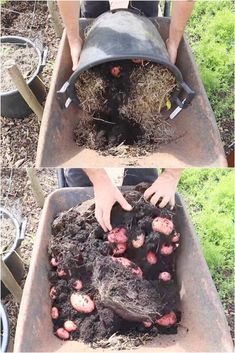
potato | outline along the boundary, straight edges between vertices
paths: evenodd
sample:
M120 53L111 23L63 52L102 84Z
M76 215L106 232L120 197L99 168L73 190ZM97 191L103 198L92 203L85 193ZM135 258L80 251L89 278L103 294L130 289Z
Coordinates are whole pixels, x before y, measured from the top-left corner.
M132 62L136 64L141 64L143 67L144 63L144 60L142 59L134 58L136 59L132 59Z
M57 270L57 274L59 277L63 277L66 276L66 272L62 269L61 270Z
M172 232L174 228L173 222L170 220L166 218L161 217L157 217L153 220L152 225L152 227L153 231L162 233L163 234L167 236L169 236Z
M169 282L171 279L171 274L168 272L161 272L159 275L159 279L163 281L164 282Z
M142 232L141 234L137 235L136 239L132 240L132 244L134 248L139 248L143 246L145 240L145 236Z
M95 308L95 304L94 302L88 295L84 294L73 293L70 298L71 306L72 304L73 308L79 312L85 313L89 313L93 311Z
M65 340L69 339L70 335L69 332L68 332L63 328L58 328L56 332L56 335L60 338L64 340Z
M66 331L71 332L75 331L77 329L77 325L72 321L70 320L68 320L64 322L64 327Z
M163 244L160 250L160 253L165 256L170 255L173 251L173 246L170 244L171 245Z
M51 315L52 319L57 319L59 316L59 312L57 308L56 307L52 307L51 310Z
M82 289L83 285L81 280L76 280L73 284L73 288L79 291L80 290Z
M157 258L156 254L152 251L149 251L147 254L147 262L150 264L156 264L157 262Z
M53 287L51 287L49 294L50 298L54 300L55 298L56 300L56 289L53 285Z
M117 77L117 78L120 77L121 73L121 67L120 66L116 66L112 68L111 71L112 76Z
M127 247L126 243L117 243L115 249L113 250L113 254L116 255L120 255L124 253L127 249Z
M53 267L57 267L59 265L59 261L58 261L54 258L52 258L50 262Z
M117 243L122 244L127 242L128 240L127 234L127 230L125 228L121 227L122 228L115 228L111 230L108 234L108 238L109 242L113 243Z
M177 233L175 232L171 240L174 244L175 243L179 242L180 238L180 233Z
M143 273L141 269L136 265L128 259L124 257L117 257L119 258L112 257L113 260L117 262L119 262L125 267L130 267L131 271L139 277L141 278L143 277Z
M159 325L167 327L170 326L174 325L177 321L176 315L172 310L171 312L165 315L159 319L156 320L156 323Z
M147 320L143 322L143 325L147 328L151 327L152 326L152 322L149 320Z

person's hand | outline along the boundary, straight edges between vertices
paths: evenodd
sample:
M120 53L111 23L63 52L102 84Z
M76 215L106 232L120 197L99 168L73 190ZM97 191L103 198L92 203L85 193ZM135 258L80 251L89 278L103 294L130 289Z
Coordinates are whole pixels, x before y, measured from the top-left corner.
M127 211L131 211L132 207L125 199L122 194L116 186L112 184L111 179L106 179L98 182L99 183L94 183L95 205L96 203L95 212L95 216L97 220L105 232L106 230L112 230L112 225L110 220L112 207L117 201L123 209Z
M150 201L153 205L156 205L161 198L161 202L159 203L159 207L161 208L165 207L168 203L173 208L175 204L175 194L178 182L180 178L181 172L181 170L177 169L168 169L170 170L165 170L149 188L145 191L144 196L145 199Z
M166 45L167 49L170 59L170 61L174 64L175 64L177 56L178 46L173 42L168 39L167 38Z
M71 57L72 61L72 69L74 72L77 68L79 64L79 61L82 48L83 44L83 40L79 37L75 39L69 41Z

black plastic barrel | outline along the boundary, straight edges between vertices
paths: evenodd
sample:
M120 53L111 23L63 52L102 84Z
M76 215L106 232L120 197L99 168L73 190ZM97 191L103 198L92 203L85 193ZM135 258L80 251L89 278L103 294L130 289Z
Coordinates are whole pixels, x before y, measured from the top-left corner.
M195 94L184 81L181 72L176 66L171 63L165 44L156 27L151 20L143 15L134 13L129 10L116 10L107 12L98 17L93 23L84 44L81 54L78 68L65 83L61 89L56 93L62 108L67 108L72 101L79 103L75 90L75 84L80 74L86 70L103 63L113 61L138 58L165 66L174 74L177 82L177 87L173 98L180 107L185 107L189 104ZM178 97L182 90L187 95L183 105Z
M7 313L5 308L3 304L1 302L0 305L0 311L1 329L1 349L0 351L3 353L7 352L8 344L9 344L10 330L9 322Z
M38 61L37 68L31 76L27 81L28 85L35 95L40 103L45 99L46 93L44 86L38 77L38 76L42 71L46 63L47 52L48 52L47 48L43 48L40 43L35 43L30 40L26 38L15 36L4 36L0 38L0 44L6 43L13 44L24 47L26 46L33 47L37 53L38 57ZM32 113L31 109L25 101L17 89L5 92L0 92L1 98L1 116L12 118L23 118L27 116Z
M25 234L26 224L26 220L24 219L19 222L8 210L2 207L0 207L0 217L7 218L11 220L15 227L15 233L14 237L15 237L13 245L3 257L3 260L7 266L18 283L22 280L24 273L24 266L22 261L19 255L19 249L22 241L23 241ZM5 297L9 292L5 286L1 281L1 298L5 298Z

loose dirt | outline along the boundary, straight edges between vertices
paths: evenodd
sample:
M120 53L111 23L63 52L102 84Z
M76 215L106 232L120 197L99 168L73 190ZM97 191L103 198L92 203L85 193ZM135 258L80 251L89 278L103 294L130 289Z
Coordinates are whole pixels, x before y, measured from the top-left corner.
M1 240L1 247L0 252L1 254L5 254L13 245L15 240L16 234L16 229L14 224L10 218L5 218L2 213L2 218L0 215L0 220Z
M75 207L58 215L52 225L52 234L48 250L50 259L56 260L49 273L49 278L51 285L55 290L55 297L52 301L52 306L58 309L59 317L53 320L54 332L63 327L66 320L71 320L77 325L78 329L70 334L70 339L75 341L79 339L96 347L112 346L112 340L113 334L132 344L132 348L141 344L147 340L161 333L170 334L177 333L177 324L180 320L179 297L175 272L175 255L179 243L171 243L176 230L171 228L171 234L167 236L159 232L152 232L152 222L157 216L174 222L175 212L153 206L144 200L142 195L148 184L139 184L134 191L124 193L124 197L134 206L132 212L124 212L118 204L114 205L111 216L112 223L115 230L113 234L122 236L123 228L127 233L125 252L118 253L119 245L111 241L112 235L104 232L95 219L93 205L83 214L79 214L79 208ZM71 295L76 294L88 295L95 302L95 309L88 314L79 312L71 306ZM175 312L176 320L173 325L165 326L156 324L156 320L171 312ZM167 272L171 274L171 280L164 282L158 278L161 272ZM172 244L174 251L168 255L162 255L162 248ZM142 233L145 239L142 245L138 247L133 246ZM75 290L74 285L77 280L81 281L83 286L80 290ZM114 342L116 348L120 349L118 342L123 341L117 338ZM151 324L149 328L143 325L144 320ZM149 253L153 253L154 260L149 260Z
M7 67L10 65L15 63L18 67L24 78L27 80L32 76L36 69L38 64L38 59L39 61L38 55L36 51L33 47L26 46L22 46L6 43L1 45L1 61L2 65L1 70L1 91L4 92L10 91L16 89L15 85L11 78L12 77L8 74Z

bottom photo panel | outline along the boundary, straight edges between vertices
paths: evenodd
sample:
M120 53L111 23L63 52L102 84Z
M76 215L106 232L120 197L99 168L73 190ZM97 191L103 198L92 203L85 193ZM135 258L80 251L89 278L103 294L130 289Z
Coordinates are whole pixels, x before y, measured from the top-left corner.
M115 168L95 169L21 168L14 169L2 168L1 173L1 334L1 352L106 352L110 351L141 352L232 352L234 339L234 170L229 168L207 169Z

